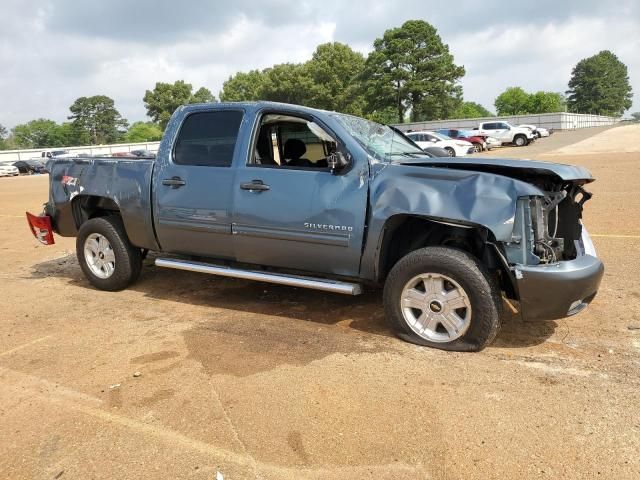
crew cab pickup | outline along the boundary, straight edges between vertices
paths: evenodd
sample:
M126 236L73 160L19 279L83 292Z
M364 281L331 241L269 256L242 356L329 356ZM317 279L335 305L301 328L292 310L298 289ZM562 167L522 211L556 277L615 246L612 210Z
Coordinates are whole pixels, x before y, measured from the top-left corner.
M507 122L501 121L493 121L491 122L485 122L481 123L476 127L473 130L479 134L489 135L500 140L504 144L512 144L519 147L527 145L536 139L531 129L513 126Z
M139 277L144 256L151 250L157 266L356 295L365 287L382 287L386 316L400 338L419 344L451 350L477 351L491 342L498 332L502 309L507 302L527 320L557 319L580 312L595 298L604 269L581 222L583 205L591 196L583 187L594 179L585 168L544 162L479 158L432 158L395 128L347 115L273 102L192 104L178 108L167 127L156 159L78 158L50 161L50 196L41 215L26 214L32 231L42 243L54 243L53 233L76 237L77 257L85 276L96 288L113 291L125 288Z

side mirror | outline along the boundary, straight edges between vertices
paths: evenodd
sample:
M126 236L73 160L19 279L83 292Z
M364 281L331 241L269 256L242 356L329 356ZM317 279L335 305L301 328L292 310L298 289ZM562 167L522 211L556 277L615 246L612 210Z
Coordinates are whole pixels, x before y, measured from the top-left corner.
M343 168L348 164L348 160L342 152L338 151L330 154L327 158L327 162L329 170L333 173Z

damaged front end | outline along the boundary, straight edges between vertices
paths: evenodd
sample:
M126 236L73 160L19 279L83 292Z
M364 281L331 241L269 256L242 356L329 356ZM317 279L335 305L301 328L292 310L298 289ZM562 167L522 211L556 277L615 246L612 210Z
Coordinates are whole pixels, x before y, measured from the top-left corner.
M602 263L598 258L588 233L582 222L583 205L593 196L583 188L585 181L572 181L561 183L538 185L545 195L522 197L518 199L511 240L503 244L505 255L515 278L522 317L527 320L551 320L573 315L585 309L596 295L604 270Z
M583 233L588 236L581 222L583 206L592 196L582 185L572 183L563 186L554 191L545 192L544 196L519 197L517 206L513 232L511 241L505 244L505 251L510 262L531 265L546 264L575 259L579 253L584 254L585 249L583 237ZM589 239L588 244L592 249L592 244Z

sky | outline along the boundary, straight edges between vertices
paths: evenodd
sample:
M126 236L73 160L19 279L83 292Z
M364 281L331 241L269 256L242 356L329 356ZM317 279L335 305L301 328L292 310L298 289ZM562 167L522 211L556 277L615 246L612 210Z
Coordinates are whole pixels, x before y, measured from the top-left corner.
M265 0L261 1L169 0L0 0L0 124L10 128L38 117L64 121L70 113L68 108L79 96L106 95L114 99L119 112L131 122L147 119L142 97L157 81L172 82L181 78L194 86L194 91L204 85L217 96L224 81L237 72L265 68L277 63L307 61L318 44L334 41L346 43L366 55L386 29L400 26L408 19L422 19L434 25L459 65L465 66L466 74L461 81L465 100L478 102L494 112L493 99L509 86L520 86L529 91L566 91L572 68L579 60L605 49L613 51L627 66L635 97L631 113L640 109L640 0L538 0L534 1L450 0L385 0Z

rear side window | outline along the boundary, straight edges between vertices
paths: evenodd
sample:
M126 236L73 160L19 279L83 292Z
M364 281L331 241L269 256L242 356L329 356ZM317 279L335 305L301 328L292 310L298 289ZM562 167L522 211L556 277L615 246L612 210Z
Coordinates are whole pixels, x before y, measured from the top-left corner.
M174 156L174 163L185 165L226 167L231 166L239 129L243 116L242 111L224 110L200 112L189 115L182 125L175 145Z

